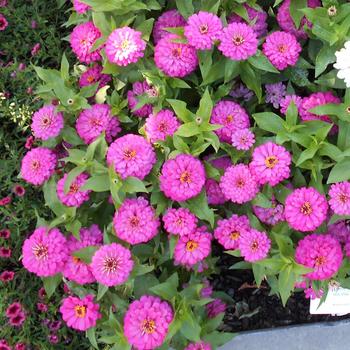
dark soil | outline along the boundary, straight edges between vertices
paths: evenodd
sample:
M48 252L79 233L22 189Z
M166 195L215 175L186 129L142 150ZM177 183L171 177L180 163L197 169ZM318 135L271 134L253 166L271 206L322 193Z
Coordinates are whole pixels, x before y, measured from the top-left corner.
M217 256L221 256L218 264L221 270L220 275L215 275L212 280L212 284L215 290L225 292L234 299L234 304L227 308L223 327L225 331L235 332L259 329L279 327L308 323L318 322L335 321L350 318L350 314L340 317L328 315L310 315L309 310L310 300L306 299L303 292L294 293L289 299L284 308L278 296L269 296L269 289L267 284L263 282L259 289L255 284L253 275L250 270L229 270L229 267L240 260L224 253L220 248L216 248L218 252Z

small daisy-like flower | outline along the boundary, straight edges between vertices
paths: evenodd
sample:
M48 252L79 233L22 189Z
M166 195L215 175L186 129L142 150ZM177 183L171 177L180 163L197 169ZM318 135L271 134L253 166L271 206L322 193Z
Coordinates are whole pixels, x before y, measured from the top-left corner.
M233 133L238 130L245 129L249 128L250 124L249 120L249 116L245 110L238 103L230 101L222 100L217 103L213 109L210 121L211 124L217 124L222 125L222 128L215 130L215 132L218 136L220 140L224 142L231 143Z
M169 35L169 32L164 29L167 28L181 27L187 24L185 20L177 10L168 10L170 11L166 11L160 16L159 16L154 25L153 30L153 36L155 44L156 44L160 41L159 40L168 35Z
M293 101L297 109L298 113L300 113L299 112L302 102L303 99L299 96L295 95L287 95L281 99L280 102L280 110L282 114L286 115L286 114L291 102Z
M21 311L16 315L15 316L10 318L9 320L9 324L14 327L18 327L22 326L22 325L25 321L26 320L26 316L25 312Z
M304 232L313 231L321 225L326 218L328 209L328 205L325 196L320 194L317 190L311 187L307 188L303 187L295 190L286 198L285 205L285 218L289 225L296 230Z
M104 87L107 83L111 81L111 77L109 75L105 74L102 73L103 68L99 65L94 65L94 66L87 69L80 77L79 82L79 86L82 87L89 86L99 82L97 89Z
M86 13L87 11L91 9L91 7L89 5L85 4L78 0L73 0L73 4L74 8L77 13L82 14Z
M94 295L88 295L81 299L77 297L71 296L67 297L63 299L62 304L60 308L60 312L64 321L66 322L68 326L72 328L80 331L84 331L93 327L96 325L96 321L102 317L99 311L100 305L94 302Z
M240 237L243 232L250 229L250 225L247 216L239 216L234 214L228 219L223 219L218 221L218 225L214 232L214 236L223 247L228 250L231 249L233 250L238 249Z
M169 34L160 40L155 47L154 54L154 58L156 66L167 75L171 77L184 77L190 74L197 68L198 64L198 60L197 56L196 49L187 43L174 42L180 38L174 34Z
M98 282L104 285L109 287L118 285L122 284L126 282L133 268L134 264L132 259L130 250L117 243L113 243L111 244L103 246L96 251L92 258L91 266L93 274Z
M5 282L3 283L7 283L13 280L15 275L16 274L12 271L8 271L7 270L3 271L0 275L0 281Z
M206 311L209 319L210 318L214 318L220 314L225 312L226 310L227 305L220 299L213 299L215 300L207 304L206 305Z
M200 341L202 342L194 343L192 343L187 346L184 350L212 350L211 344Z
M137 96L139 96L145 94L149 95L149 97L151 97L150 93L152 89L152 87L145 81L141 82L139 81L132 84L132 90L127 91L128 106L132 113L137 116L140 117L148 117L152 112L152 104L145 104L141 107L137 109L135 109L139 101L138 102Z
M39 139L46 140L55 137L59 135L64 125L63 113L56 111L56 107L52 105L48 105L41 108L36 112L34 114L32 120L31 128L35 137Z
M116 212L113 220L114 228L117 237L133 245L147 242L157 235L160 224L159 220L154 209L150 206L148 201L142 197L137 197L139 198L126 199Z
M265 85L266 97L265 96L266 103L270 103L272 104L274 108L279 108L280 104L282 100L286 94L286 86L281 82L273 84L267 84Z
M12 254L12 250L9 248L4 247L0 247L0 257L3 258L10 258Z
M324 280L330 278L336 274L340 267L343 259L342 249L340 243L330 235L323 235L311 234L299 241L295 254L296 262L303 265L308 268L312 268L314 270L304 276L312 280Z
M160 189L164 192L165 196L175 201L184 201L198 195L201 191L205 182L205 171L201 161L192 156L185 154L179 154L173 159L167 160L163 165L161 174L159 178L160 182Z
M226 198L222 192L219 183L215 180L211 178L207 178L205 183L205 187L208 203L208 204L213 205L218 205L223 204L226 202Z
M220 39L221 42L218 48L223 54L225 56L231 59L236 61L245 60L254 55L257 51L258 45L258 41L257 36L253 29L248 25L244 23L237 23L235 22L228 25L228 27L224 28Z
M3 14L0 14L0 31L4 31L8 26L8 22L6 18Z
M22 311L22 304L21 306L20 302L14 302L8 306L5 312L5 315L9 318L15 317L17 315Z
M4 230L0 230L0 238L6 239L10 238L11 233L9 229L2 229Z
M261 260L267 257L269 251L271 246L271 241L266 233L250 228L252 229L243 231L240 237L239 243L239 247L242 256L245 260L249 262L253 262Z
M129 176L133 176L143 180L151 171L153 166L156 162L156 156L152 146L146 139L138 135L128 134L116 139L109 147L107 154L107 163L109 166L113 164L116 172L120 175L122 179L126 179Z
M25 181L34 185L41 185L45 182L51 177L55 170L57 163L57 158L54 152L47 148L42 147L38 147L29 151L22 160L21 169L21 176Z
M142 33L133 29L129 27L123 27L114 30L110 35L107 40L105 49L106 55L109 61L116 64L120 66L126 66L132 63L136 63L139 59L144 56L144 51L146 47L146 42L142 38Z
M329 191L330 200L329 201L330 206L334 213L338 215L350 215L350 182L346 181L347 182L343 182L332 184Z
M89 200L89 195L92 190L83 190L79 189L86 183L86 181L89 177L87 173L82 173L75 178L71 184L66 194L64 188L67 180L68 174L65 174L62 179L59 180L57 184L57 195L59 200L65 205L71 207L79 207L85 202Z
M23 197L24 196L26 192L24 187L20 185L16 185L13 187L13 191L15 195L19 197Z
M196 229L198 220L197 217L186 208L182 208L176 209L172 208L167 210L167 211L163 217L164 227L166 231L172 234L181 236L186 235L192 233Z
M222 191L226 198L230 200L235 203L241 204L249 201L253 199L259 191L258 184L254 176L248 166L243 164L239 164L230 167L226 170L220 181L220 186Z
M255 136L253 132L246 128L247 129L240 129L233 132L232 135L231 142L232 140L232 146L236 148L238 150L242 150L246 151L250 149L253 145L255 142Z
M173 112L167 109L163 109L156 114L151 114L146 120L145 127L145 131L148 139L153 143L160 141L164 141L167 136L172 136L180 126L180 122L176 117Z
M176 244L174 251L174 259L176 266L178 264L191 267L199 262L203 260L210 254L211 248L211 244L212 236L210 233L206 232L206 228L202 226L198 228L190 234L181 236Z
M9 345L6 340L2 339L0 341L0 350L12 350L10 346Z
M197 14L194 14L189 17L186 25L184 29L184 34L188 41L190 45L199 50L211 49L213 45L214 41L219 40L222 30L222 24L220 18L214 14L207 12L201 11Z
M168 332L169 326L174 317L172 309L169 303L160 299L159 297L144 295L138 300L133 301L129 306L124 318L124 333L128 341L135 349L142 350L146 350L155 349L161 346L165 340Z

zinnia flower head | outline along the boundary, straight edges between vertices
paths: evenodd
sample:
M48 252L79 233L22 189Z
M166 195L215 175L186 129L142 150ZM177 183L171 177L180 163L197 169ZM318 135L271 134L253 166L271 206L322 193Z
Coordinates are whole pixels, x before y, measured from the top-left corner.
M176 42L174 41L180 38L175 34L169 34L160 40L155 47L154 52L154 58L156 66L167 75L171 77L177 77L181 78L186 76L193 72L197 68L198 64L198 60L196 50L194 47L186 43Z
M139 59L144 56L144 51L146 47L146 42L142 38L142 33L133 29L129 27L122 27L114 30L110 35L107 40L105 49L106 55L109 61L116 64L120 66L126 66L132 63L136 63Z
M175 201L184 201L198 195L201 191L205 182L205 171L201 161L190 155L184 154L178 154L175 158L167 160L163 165L161 174L159 178L160 182L160 189L164 192L165 196Z
M295 256L296 262L314 270L304 276L312 280L324 280L330 278L337 273L342 263L343 255L340 243L330 235L326 234L323 235L311 234L299 241L296 249Z
M342 244L344 244L349 241L350 233L350 228L349 221L347 220L340 220L335 223L328 226L328 232L326 232L335 238Z
M124 333L129 343L138 350L145 350L156 349L162 345L167 335L169 326L173 319L173 312L171 307L168 302L162 301L159 297L144 295L138 300L133 301L129 306L124 318Z
M184 34L188 41L188 43L198 50L202 50L211 49L213 45L214 41L219 40L222 30L222 25L221 21L219 17L212 13L203 11L199 11L198 13L190 16L184 29Z
M250 230L245 230L241 233L239 241L239 247L242 256L245 260L249 262L253 262L261 260L267 257L269 251L271 246L271 241L266 233L259 231L255 229L251 228Z
M223 204L226 202L226 198L223 193L218 182L215 180L211 178L207 178L205 183L205 187L207 198L208 204L213 205L218 205Z
M237 83L239 84L235 84L229 94L232 97L237 101L241 101L242 99L246 102L249 102L254 96L254 92L248 88L242 83Z
M286 220L291 227L302 232L313 231L321 225L326 218L328 209L328 205L325 196L320 194L317 190L311 187L307 188L303 187L295 190L286 198L285 205L285 216Z
M54 152L47 148L42 147L38 147L33 149L26 153L22 160L21 169L21 176L25 181L34 185L41 185L49 179L54 172L57 164L57 158Z
M63 114L56 111L56 107L52 105L48 105L41 108L36 112L34 114L32 118L32 122L31 127L34 136L39 139L46 140L58 136L63 128L64 124Z
M102 73L103 67L97 64L92 67L88 68L80 77L79 82L79 86L82 87L89 86L99 82L99 83L97 90L103 87L108 84L107 83L111 81L111 79L110 75L104 74Z
M82 14L86 13L87 11L91 9L91 7L89 5L85 4L78 0L73 0L73 4L74 8L77 13Z
M289 66L295 66L298 60L300 53L302 49L301 46L294 35L289 33L280 31L276 31L268 35L264 44L263 45L263 53L275 67L279 70L283 70Z
M253 29L248 25L244 23L239 23L235 22L230 24L225 28L224 28L220 39L221 43L219 44L218 49L222 52L224 56L236 61L245 60L254 55L257 51L258 45L258 41L257 36Z
M143 180L151 171L153 166L156 162L156 156L152 146L146 139L141 136L132 134L128 134L118 138L109 146L107 154L107 163L109 166L113 164L116 172L120 175L122 179L126 179L129 176L133 176Z
M114 228L117 237L131 244L138 244L147 242L157 235L160 224L159 218L157 217L154 209L144 197L137 197L139 198L126 199L116 212L113 221Z
M184 350L212 350L211 344L200 341L202 342L196 343L192 343L187 346Z
M286 94L286 87L282 82L278 82L280 83L268 84L265 85L266 97L265 96L266 103L270 103L272 104L274 108L279 108L280 104L282 100Z
M63 268L68 257L68 253L66 248L67 240L57 228L49 229L45 227L38 227L29 238L25 239L22 249L23 258L22 263L26 269L40 277L52 276L62 271Z
M91 266L93 274L98 282L104 285L109 287L118 285L122 284L126 282L133 268L134 264L132 259L130 250L117 243L111 243L103 246L96 251L92 258Z
M186 235L192 233L196 229L198 220L197 217L186 208L182 208L176 209L172 208L167 210L167 211L163 216L164 227L166 231L172 234L181 236Z
M215 299L215 300L207 304L206 305L206 311L209 319L210 318L214 318L220 314L225 312L226 310L227 305L220 299Z
M153 31L153 36L155 44L156 44L160 41L159 40L168 35L169 35L169 32L164 29L167 28L181 27L187 24L185 20L177 10L173 9L173 10L166 11L162 13L162 15L158 17L154 24Z
M137 106L138 102L137 96L145 94L149 94L152 88L146 81L141 82L139 81L132 84L132 90L129 90L127 93L128 104L129 108L133 114L139 117L145 117L149 116L152 112L152 104L145 104L141 107L137 109L134 108Z
M91 295L88 295L81 299L77 297L71 296L64 298L61 305L60 310L63 319L67 324L70 327L77 330L84 331L95 326L97 320L101 318L101 315L99 311L99 304L93 302L95 296Z
M303 100L300 96L294 95L287 95L281 99L280 102L280 110L282 114L286 115L291 102L292 100L297 108L298 114Z
M284 206L276 201L273 196L271 203L272 201L272 207L270 208L266 208L258 206L253 206L253 210L255 215L257 216L260 221L266 224L271 225L275 225L279 222L284 220Z
M91 52L92 49L97 39L101 38L101 32L91 21L80 24L78 24L73 30L70 37L70 42L72 50L80 61L88 64L92 62L101 61L100 48L95 50Z
M208 156L204 158L204 159L210 162L215 168L225 170L232 165L232 163L231 158L227 156L223 156L218 158L210 159L210 156Z
M238 130L243 129L249 128L250 124L249 120L249 116L245 110L238 103L231 101L221 100L214 106L210 120L210 124L217 124L222 125L222 128L215 130L215 132L218 136L220 140L224 142L231 143L233 133Z
M235 203L241 204L249 201L253 199L259 191L258 183L255 177L252 173L248 166L243 164L240 164L229 167L226 171L220 180L220 187L225 197Z
M239 129L233 132L232 135L231 140L233 148L234 147L238 150L242 150L246 151L250 149L253 145L255 142L255 137L254 133L247 128L243 129Z
M340 215L350 215L350 182L346 181L338 183L332 184L329 190L329 194L330 198L329 203L331 208L334 212L335 214Z
M117 116L112 116L109 121L106 129L105 132L106 133L105 138L108 144L111 144L116 138L116 136L122 131L119 120Z

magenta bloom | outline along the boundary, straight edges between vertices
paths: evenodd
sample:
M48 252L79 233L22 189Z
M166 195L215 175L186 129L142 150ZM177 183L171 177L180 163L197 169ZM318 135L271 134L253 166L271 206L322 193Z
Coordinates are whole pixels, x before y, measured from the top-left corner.
M152 112L152 105L150 104L144 104L141 108L135 109L139 101L138 102L137 96L141 95L146 94L150 97L152 97L151 94L152 89L150 85L145 81L143 82L137 82L133 83L133 88L127 92L127 96L129 109L130 109L133 114L139 117L145 117L149 116Z
M117 116L112 116L109 121L105 132L106 132L105 138L108 144L111 144L116 138L116 136L122 131L119 120Z
M95 326L97 320L101 318L101 315L99 311L99 304L93 302L94 296L92 295L87 295L82 299L72 296L67 297L63 299L60 309L61 314L63 319L67 324L70 327L77 330L84 331Z
M33 149L26 153L22 160L21 169L21 176L25 181L34 185L41 185L49 179L54 172L57 164L57 158L54 152L47 148L41 147Z
M209 318L214 318L220 314L225 312L226 310L226 304L220 299L215 299L215 300L207 304L206 307L207 314Z
M27 350L27 347L25 343L21 342L22 343L17 343L15 347L15 350Z
M156 215L154 208L150 206L148 201L142 197L137 197L139 198L126 199L116 212L113 221L114 229L117 237L133 245L147 242L157 235L160 224L159 218Z
M22 312L22 305L18 302L14 302L8 306L5 313L8 318L12 318L16 316L21 312Z
M173 159L167 160L163 165L161 174L159 178L160 182L160 189L164 192L165 196L175 201L184 201L196 196L201 192L205 182L205 171L201 161L192 156L184 154L179 154Z
M26 192L24 187L20 185L16 185L13 187L13 191L15 195L19 197L23 197L25 195L25 191ZM1 238L1 234L0 236Z
M180 38L174 34L169 34L160 40L155 47L154 54L154 58L156 66L167 75L171 77L184 77L190 74L196 69L198 65L198 61L197 54L195 48L188 44L174 41Z
M279 70L283 70L289 66L295 66L298 60L300 53L302 49L301 46L294 35L286 32L278 31L272 33L266 37L266 41L263 45L263 53L275 67Z
M129 176L133 176L143 180L151 171L153 166L156 162L156 156L151 144L141 136L132 134L128 134L118 138L109 146L107 154L107 163L109 166L113 164L116 172L120 175L122 179L126 179Z
M258 45L258 41L257 36L253 29L248 25L244 23L237 23L235 22L228 25L228 27L224 28L221 37L221 42L218 48L223 54L225 56L231 59L236 61L245 60L254 55L257 51Z
M220 18L214 14L208 12L200 11L196 14L192 14L188 19L187 24L184 29L184 34L188 41L188 43L198 50L202 50L211 49L215 41L219 39L222 31L222 24Z
M286 115L288 108L291 102L292 101L293 101L296 107L298 112L299 112L303 99L299 96L295 95L286 95L285 97L280 100L280 110L282 114Z
M200 343L192 343L187 346L184 350L212 350L211 344L203 342L198 342Z
M0 230L0 238L7 239L9 239L11 234L10 230L8 229L2 229L4 230Z
M8 344L6 340L2 339L0 339L0 350L12 350L11 348Z
M224 142L231 143L233 133L238 130L243 129L249 128L250 124L249 120L249 116L245 110L238 103L231 101L222 100L217 103L213 109L210 121L211 124L217 124L222 125L222 128L215 130L215 133L219 136L220 141Z
M325 196L320 194L317 190L312 187L308 188L303 187L295 190L286 198L285 205L285 217L290 227L303 232L312 231L319 227L326 218L328 209L328 205Z
M174 252L174 259L176 266L178 264L191 267L199 262L203 260L210 254L211 250L211 245L212 235L205 230L207 229L203 226L198 228L190 234L181 236L180 237L175 247Z
M82 87L89 86L99 82L98 89L102 88L106 85L111 81L111 77L109 75L105 74L102 73L103 68L102 67L98 65L94 65L94 66L89 68L83 73L82 74L79 80L79 86Z
M91 9L91 7L90 6L83 3L78 0L73 0L73 4L74 8L77 13L82 14L86 13L87 11Z
M340 220L342 221L337 221L337 222L328 226L328 232L326 232L338 240L341 244L346 244L344 243L349 242L350 232L350 227L347 221L348 220Z
M233 250L238 249L240 237L243 232L250 230L250 226L249 222L248 217L244 215L240 216L233 214L230 218L226 219L219 220L217 224L218 225L214 232L214 236L223 247L228 250Z
M12 200L10 196L7 196L1 199L0 200L0 206L5 206L10 204Z
M185 20L177 10L168 10L170 11L166 11L160 16L159 16L154 25L153 30L153 38L156 45L159 41L161 39L165 36L169 35L169 32L164 29L166 28L181 27L187 24Z
M279 83L267 84L265 86L266 95L265 97L266 103L271 103L275 109L279 108L281 102L284 97L285 97L286 93L286 86L281 82L277 82Z
M5 16L2 14L0 14L0 31L4 31L6 29L8 25L8 21L7 21Z
M246 151L250 149L253 145L255 142L255 136L253 132L252 132L247 128L245 129L239 129L233 132L232 135L231 141L233 146L238 150L242 150Z
M248 166L243 164L240 164L229 167L226 171L220 180L220 187L222 191L226 198L231 200L232 202L241 204L249 201L253 199L259 191L258 183L255 177L252 173Z
M279 222L284 220L284 209L283 205L278 203L273 196L272 201L272 207L270 208L265 208L257 206L253 206L253 211L260 221L266 224L270 225L274 225L278 223Z
M30 237L25 240L22 249L23 258L22 262L24 267L29 271L40 277L52 276L60 272L61 272L68 257L68 253L66 248L67 240L57 228L49 230L45 227L38 227Z
M13 280L15 275L16 274L12 271L8 271L7 270L3 271L0 275L0 281L5 282L3 283L7 283Z
M57 195L60 201L65 205L71 207L79 207L85 202L89 200L89 195L92 190L83 190L79 189L86 183L86 181L89 177L87 173L82 173L75 178L71 184L66 194L64 188L67 180L68 174L66 174L58 181L57 186Z
M122 284L126 282L133 268L134 264L132 259L130 250L117 243L114 243L102 246L99 250L97 250L92 258L91 266L93 274L98 282L104 285L109 287L118 285Z
M47 304L41 303L37 303L36 306L37 306L37 310L40 312L44 313L48 311L48 307Z
M291 156L289 152L282 146L276 144L272 142L268 142L255 148L252 156L252 160L250 164L250 169L253 175L254 174L256 179L258 183L263 185L267 183L271 186L274 186L290 176Z
M327 234L323 235L311 234L299 241L295 254L296 262L305 266L306 267L314 269L313 271L304 275L311 280L324 280L330 278L337 273L342 263L343 255L340 243L330 235Z
M26 319L26 314L22 311L15 315L15 316L10 318L9 321L9 323L11 326L18 327L22 326Z
M31 55L34 56L38 54L41 48L41 44L40 43L36 43L33 47L31 51Z
M350 182L346 181L338 183L332 184L329 190L329 195L330 197L329 204L334 213L338 215L350 215Z
M85 143L90 144L100 136L102 132L106 131L110 121L111 117L111 109L109 105L105 104L94 104L90 109L86 109L82 111L76 121L76 128L78 135L82 138Z
M72 50L76 55L79 61L89 64L89 63L101 60L100 49L91 52L92 49L97 39L101 38L101 33L99 29L93 24L90 20L89 22L83 23L76 26L71 34L70 38L70 42Z
M152 296L144 295L138 300L133 301L130 305L124 317L124 333L129 343L138 350L146 350L155 349L161 346L167 335L169 326L173 319L173 312L171 306L166 301L162 301L160 298Z
M41 108L36 112L34 114L32 118L32 122L31 126L34 136L39 139L46 140L55 137L59 135L64 125L63 113L56 111L56 107L52 105L48 105Z
M223 204L226 202L226 198L223 193L218 182L215 180L211 178L207 178L205 183L205 187L208 203L208 204L213 205L218 205Z
M198 218L186 208L182 208L176 209L172 208L167 210L167 211L163 217L164 227L167 232L176 235L181 235L179 236L187 235L193 232L197 227Z
M106 55L109 61L116 64L120 66L126 66L132 63L136 63L139 59L144 56L144 51L146 47L146 42L142 38L142 33L133 29L129 27L122 27L114 30L110 35L107 40L105 49Z
M0 247L0 257L3 258L10 258L12 253L12 250L9 248L4 247Z
M226 156L214 159L210 159L210 156L208 156L204 159L207 160L215 167L215 168L225 170L232 165L232 162L230 157Z
M145 127L146 134L148 139L153 143L160 141L164 141L167 136L172 136L176 131L180 125L179 121L171 110L164 109L155 114L150 114L146 120Z
M239 247L242 256L246 261L251 262L255 262L263 259L267 257L269 251L271 246L271 241L266 233L251 228L250 230L244 230L240 236L239 243Z

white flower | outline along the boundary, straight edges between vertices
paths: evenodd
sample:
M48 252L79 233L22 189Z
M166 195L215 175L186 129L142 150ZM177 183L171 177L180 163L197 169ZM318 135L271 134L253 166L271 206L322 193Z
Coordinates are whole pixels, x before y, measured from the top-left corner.
M334 64L334 68L338 69L337 77L344 80L347 87L349 88L350 86L350 41L348 41L340 51L335 52L336 59L336 63Z

